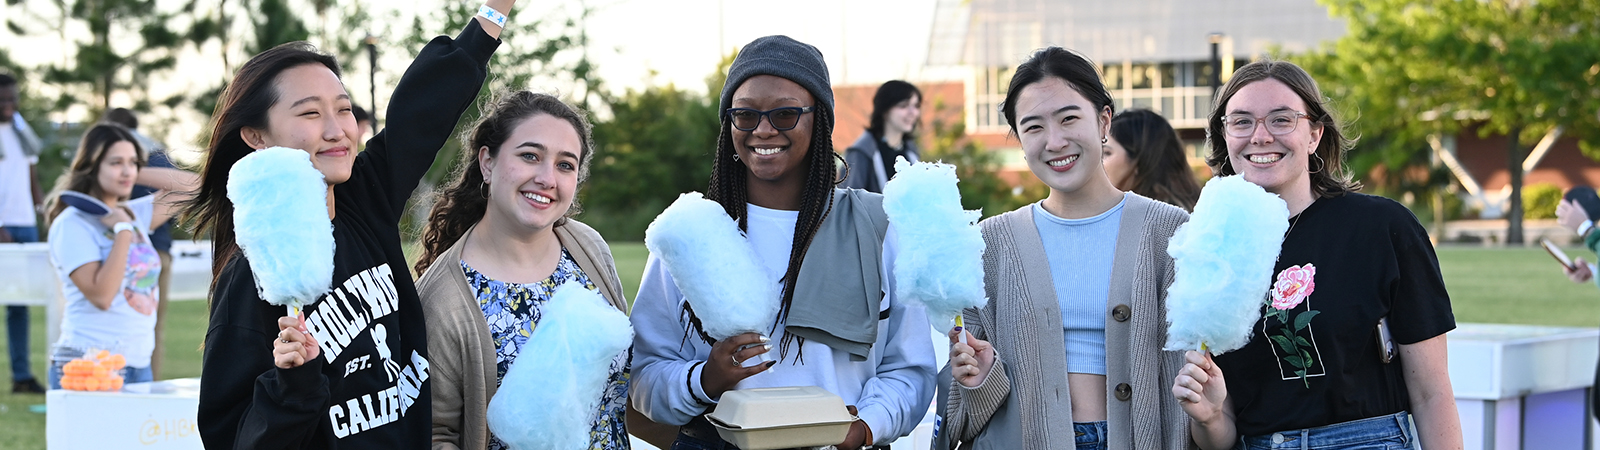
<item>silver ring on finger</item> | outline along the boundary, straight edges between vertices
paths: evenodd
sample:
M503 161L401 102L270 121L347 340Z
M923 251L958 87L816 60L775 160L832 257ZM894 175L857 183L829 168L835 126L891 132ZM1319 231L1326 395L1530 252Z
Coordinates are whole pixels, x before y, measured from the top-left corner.
M737 367L742 366L742 362L738 359L736 354L732 355L729 355L733 363L733 365Z

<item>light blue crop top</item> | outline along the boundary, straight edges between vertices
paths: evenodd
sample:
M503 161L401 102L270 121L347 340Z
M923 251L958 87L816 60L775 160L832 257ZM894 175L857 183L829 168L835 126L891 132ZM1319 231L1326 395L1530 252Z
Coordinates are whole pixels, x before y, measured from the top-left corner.
M1066 364L1068 373L1106 374L1105 322L1110 280L1122 210L1126 202L1126 194L1123 201L1102 214L1082 219L1064 219L1053 215L1044 209L1041 202L1033 204L1034 220L1044 246L1062 316L1066 354Z

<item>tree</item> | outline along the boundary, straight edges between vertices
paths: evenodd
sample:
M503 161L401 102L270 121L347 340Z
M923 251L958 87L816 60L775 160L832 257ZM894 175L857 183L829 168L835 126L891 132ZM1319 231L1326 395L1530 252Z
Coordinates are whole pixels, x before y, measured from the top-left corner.
M1522 160L1529 143L1555 129L1584 140L1579 144L1590 157L1600 157L1600 125L1592 119L1600 106L1600 2L1589 0L1494 0L1472 1L1438 0L1323 0L1333 16L1347 20L1350 32L1323 52L1295 57L1321 82L1326 95L1342 105L1347 117L1359 117L1359 133L1377 146L1363 145L1363 151L1382 156L1353 156L1411 165L1425 158L1429 135L1454 134L1476 126L1480 135L1501 134L1510 137L1507 153L1511 187L1507 243L1522 243Z
M1049 189L1030 174L1022 173L1020 182L1014 187L999 175L1003 167L999 154L987 150L965 135L965 122L958 120L952 124L936 118L932 124L932 136L924 160L944 162L955 165L962 205L965 209L980 210L984 218L1004 213L1045 197ZM934 110L943 110L943 99L937 99Z
M60 86L88 86L91 96L99 101L92 109L103 110L111 107L111 98L116 91L127 91L139 107L149 108L147 88L152 77L175 67L177 62L176 52L183 47L182 35L172 31L178 15L158 9L156 0L78 0L70 3L58 3L63 20L68 18L83 22L89 30L89 41L73 40L78 45L70 61L46 68L45 80ZM69 89L63 89L69 93L58 100L58 109L83 101Z
M671 84L664 86L652 86L640 91L631 90L608 103L612 118L595 125L594 138L598 149L591 167L589 180L580 191L585 212L582 219L611 239L643 240L645 227L682 192L704 191L711 172L711 158L717 144L719 124L717 89L708 94L699 94L678 89ZM712 80L720 89L720 80Z

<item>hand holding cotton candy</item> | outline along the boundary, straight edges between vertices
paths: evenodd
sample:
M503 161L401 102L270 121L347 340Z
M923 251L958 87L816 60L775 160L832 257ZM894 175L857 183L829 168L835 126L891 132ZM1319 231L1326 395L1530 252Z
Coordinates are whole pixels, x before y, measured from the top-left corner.
M237 242L249 262L260 296L272 305L289 307L289 316L296 316L301 308L316 301L332 285L334 244L327 202L328 186L323 176L311 163L309 153L294 149L273 147L253 152L241 159L230 169L226 188L228 197L234 204L234 225Z
M541 306L541 319L530 336L520 347L517 357L503 378L487 409L488 425L494 436L518 450L546 449L553 450L589 449L591 424L600 410L600 401L609 380L612 361L632 345L633 331L626 315L612 306L599 294L575 282L567 282L557 288L548 302Z
M766 333L775 322L780 308L779 284L762 271L763 265L737 225L719 203L706 199L698 191L682 195L653 221L646 230L645 242L650 253L660 260L686 298L706 334L719 341L746 332Z
M1273 271L1288 224L1289 213L1285 201L1239 176L1213 178L1207 183L1189 221L1179 227L1169 242L1168 252L1175 260L1176 278L1168 289L1166 302L1169 327L1165 350L1208 350L1217 355L1240 348L1248 342L1272 282Z
M896 175L884 188L883 208L895 230L899 244L894 269L897 297L924 306L932 324L944 323L954 316L958 328L963 326L960 315L965 308L982 308L986 303L982 256L985 246L977 221L980 217L979 212L962 210L954 165L927 162L911 163L899 157L895 164Z

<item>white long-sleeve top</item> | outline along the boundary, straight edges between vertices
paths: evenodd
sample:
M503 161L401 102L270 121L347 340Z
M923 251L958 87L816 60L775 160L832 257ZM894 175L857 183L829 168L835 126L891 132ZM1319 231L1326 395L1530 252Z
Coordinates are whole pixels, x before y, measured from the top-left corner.
M877 338L865 361L850 361L850 354L807 339L800 349L792 348L771 370L740 381L734 389L771 387L818 386L840 396L846 404L855 405L874 436L874 445L885 445L912 432L924 416L932 400L936 362L928 332L930 325L922 307L896 300L892 268L896 250L892 225L884 244L880 271L884 296L879 310L888 310L888 317L879 321ZM635 356L630 395L637 409L656 422L681 425L710 410L715 401L702 390L700 361L707 360L711 347L692 331L682 313L686 300L664 266L652 255L648 261L631 316L635 334ZM797 213L748 205L747 237L761 260L767 275L778 284L789 260ZM770 356L777 360L783 327L780 323L768 336L774 336ZM805 293L799 291L793 301L806 301ZM796 349L804 352L804 363L797 361Z

